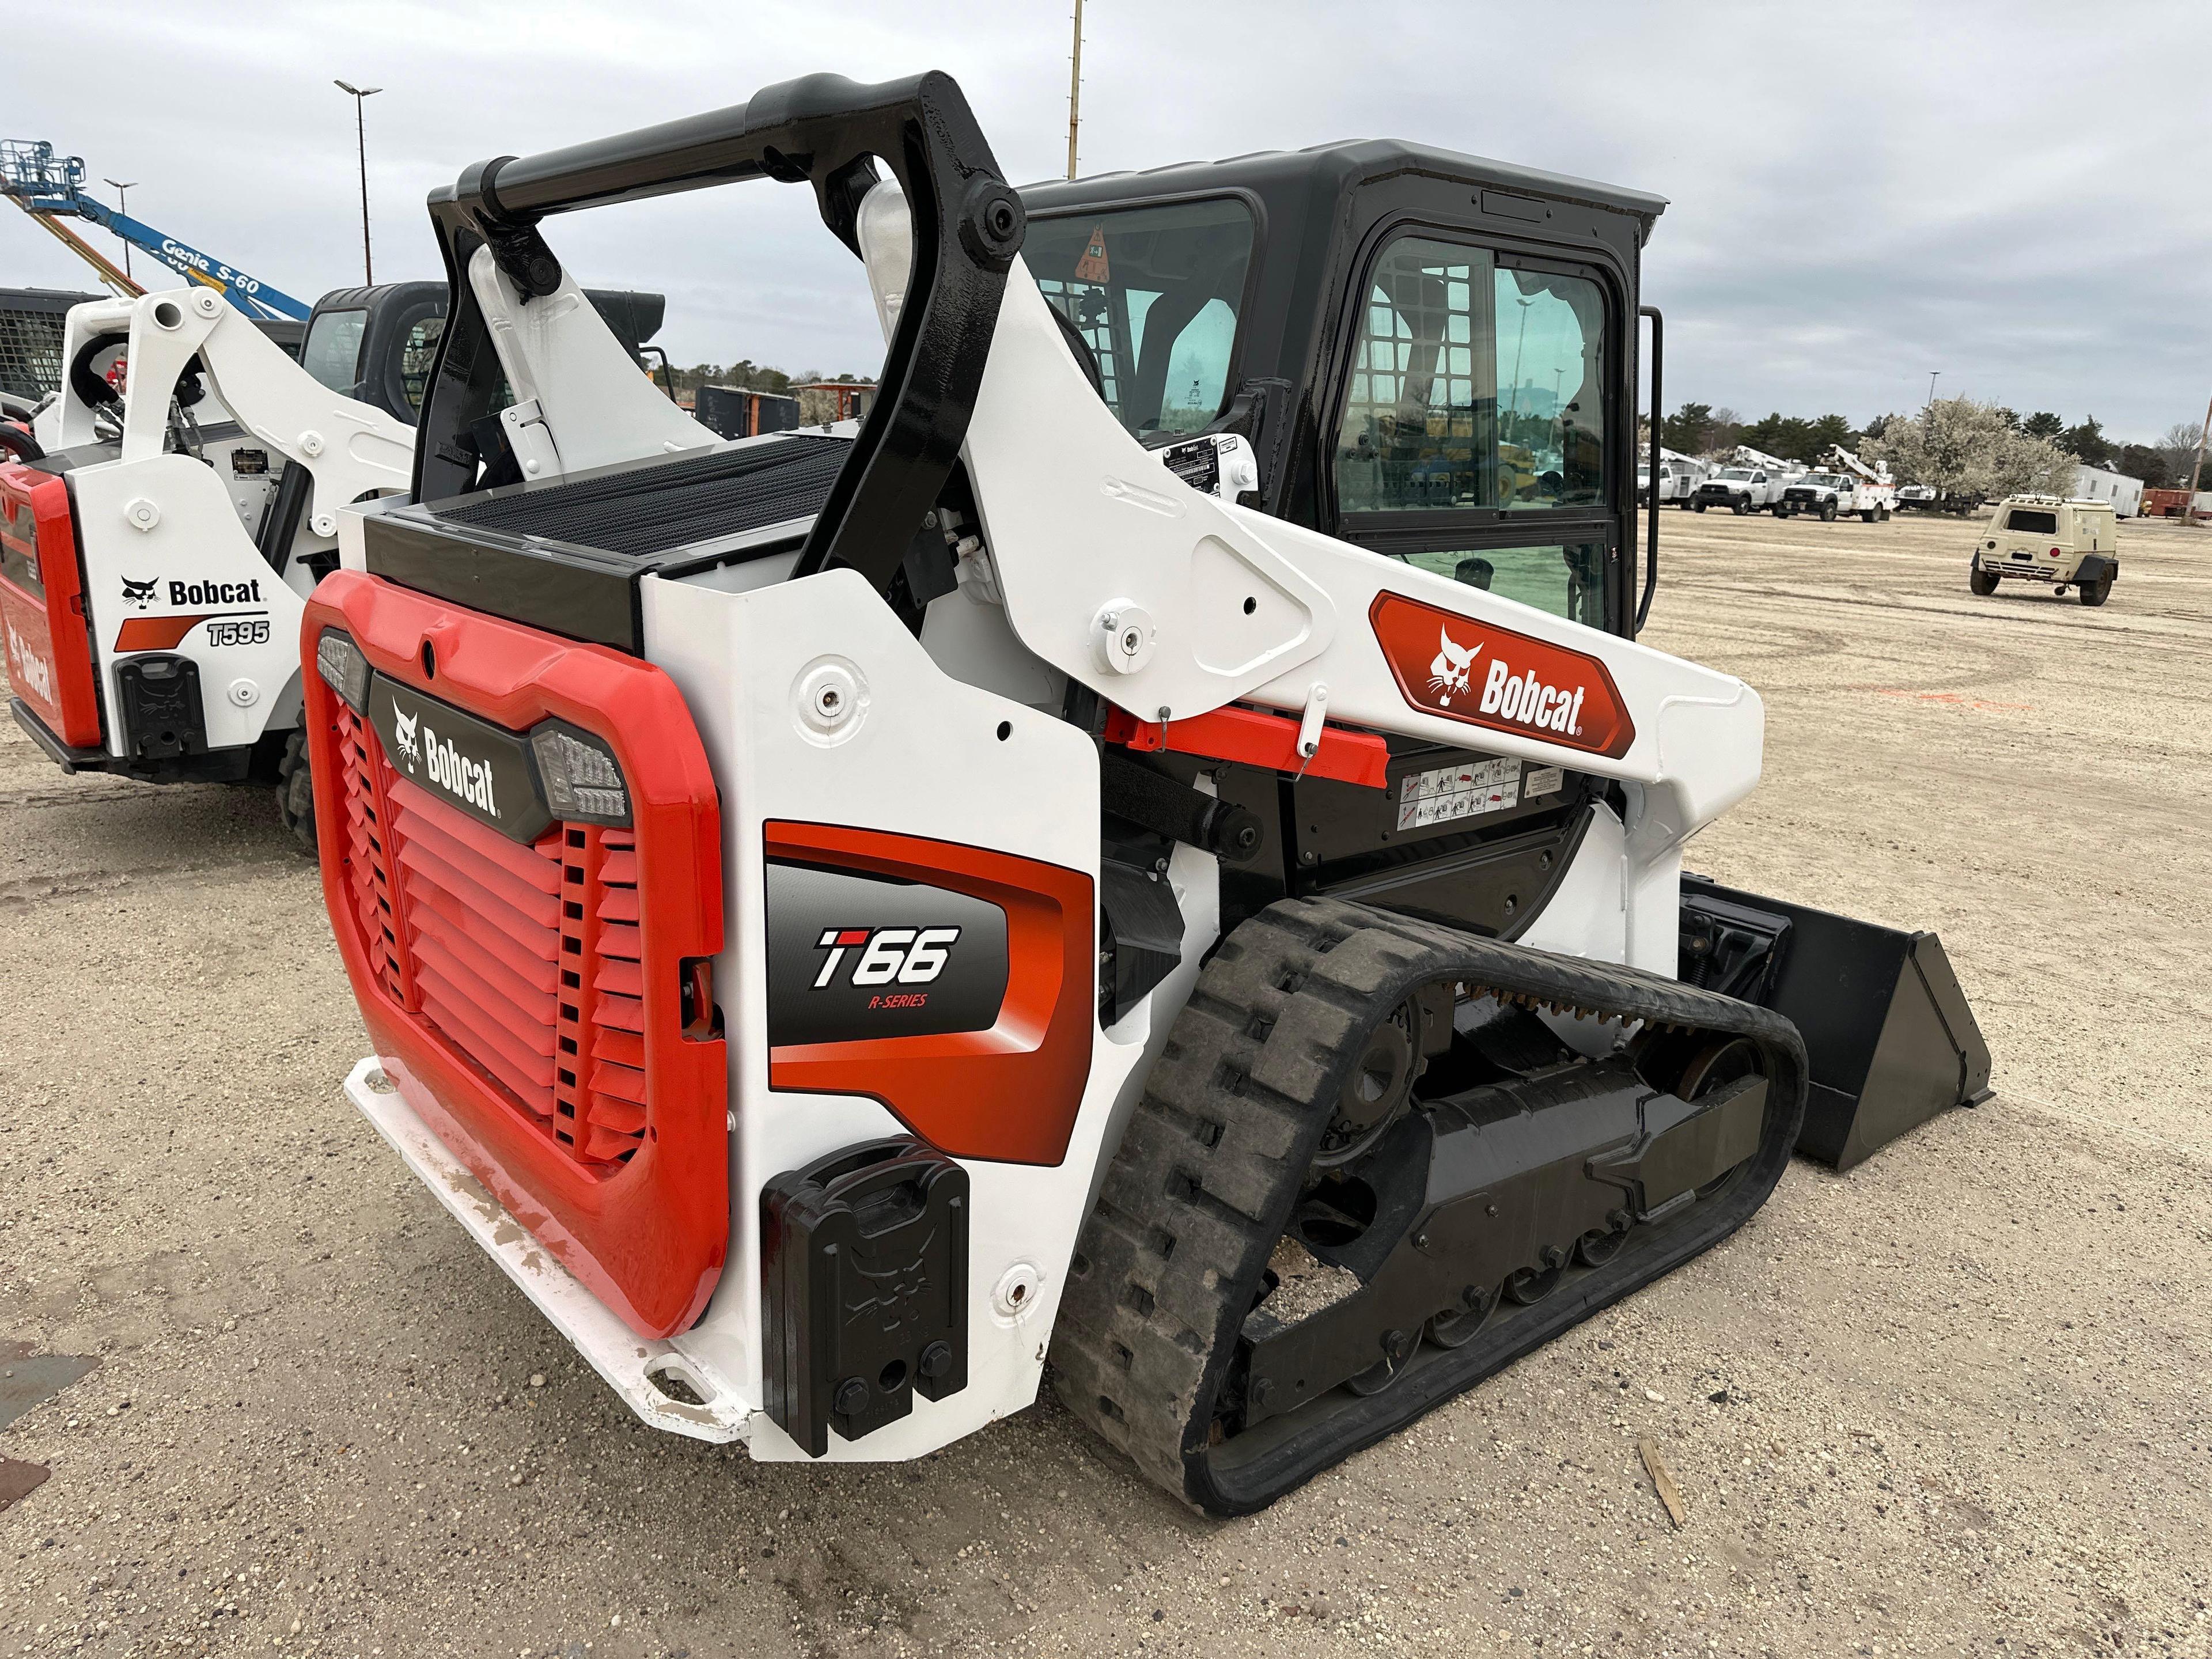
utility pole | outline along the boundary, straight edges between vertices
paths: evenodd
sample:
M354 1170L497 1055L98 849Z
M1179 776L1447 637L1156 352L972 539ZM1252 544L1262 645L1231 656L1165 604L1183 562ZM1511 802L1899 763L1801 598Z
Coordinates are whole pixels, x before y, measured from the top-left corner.
M343 80L334 80L334 85L356 99L364 259L364 281L366 285L374 285L370 238L365 152L365 126L362 112L365 98L383 89L374 87L364 88L356 88Z
M2191 471L2188 501L2184 503L2184 522L2190 522L2206 453L2208 440L2212 440L2212 404L2208 404L2208 410Z
M1073 0L1073 45L1072 64L1066 177L1072 180L1076 178L1078 168L1078 137L1079 119L1079 99L1081 79L1081 53L1083 40L1083 0Z
M134 186L138 181L119 181L106 177L104 181L118 191L118 212L127 218L127 190ZM119 238L124 243L125 273L126 278L131 276L131 245L127 238Z

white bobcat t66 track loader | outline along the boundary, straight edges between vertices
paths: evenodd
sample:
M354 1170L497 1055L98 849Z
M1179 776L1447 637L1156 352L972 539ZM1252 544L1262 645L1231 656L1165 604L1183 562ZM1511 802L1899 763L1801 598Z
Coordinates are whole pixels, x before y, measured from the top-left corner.
M357 1105L538 1306L647 1422L773 1459L911 1459L1031 1403L1048 1368L1069 1409L1179 1498L1222 1515L1257 1508L1727 1236L1760 1206L1796 1146L1841 1164L1985 1086L1987 1057L1937 944L1685 878L1683 844L1757 782L1763 712L1744 684L1637 644L1632 444L1637 270L1657 198L1444 153L1376 143L1013 191L951 80L865 87L821 76L668 126L471 169L430 203L453 291L409 494L352 512L301 634L328 906L374 1049L347 1085ZM889 342L880 400L856 432L718 440L638 379L545 236L558 214L647 195L755 179L805 184L866 270ZM504 379L531 389L529 419L507 422L520 480L490 485L471 432ZM1521 388L1501 329L1531 312Z

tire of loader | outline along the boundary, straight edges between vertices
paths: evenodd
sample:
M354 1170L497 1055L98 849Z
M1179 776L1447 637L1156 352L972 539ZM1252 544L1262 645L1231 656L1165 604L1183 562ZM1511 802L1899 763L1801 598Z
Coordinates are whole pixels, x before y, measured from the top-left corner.
M1340 900L1282 900L1237 927L1206 964L1156 1065L1079 1241L1053 1341L1054 1388L1065 1406L1164 1489L1200 1512L1224 1517L1254 1512L1728 1237L1760 1206L1778 1179L1799 1133L1808 1090L1804 1049L1790 1022L1766 1010L1654 975L1489 940ZM1643 1021L1650 1041L1694 1046L1720 1038L1747 1038L1768 1085L1754 1152L1697 1190L1659 1206L1618 1245L1565 1237L1499 1286L1467 1286L1465 1309L1379 1334L1382 1361L1319 1396L1242 1431L1238 1353L1247 1320L1268 1291L1267 1264L1316 1167L1316 1154L1377 1030L1437 984L1510 1002Z
M304 852L310 857L319 856L312 776L304 727L289 732L279 764L275 791L280 818Z

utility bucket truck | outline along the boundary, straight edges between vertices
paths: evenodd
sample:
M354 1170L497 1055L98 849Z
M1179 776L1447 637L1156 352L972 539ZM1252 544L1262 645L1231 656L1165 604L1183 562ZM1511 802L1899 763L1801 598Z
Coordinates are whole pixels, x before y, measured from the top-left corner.
M781 1461L915 1459L1031 1403L1048 1370L1069 1410L1172 1494L1212 1514L1252 1511L1726 1237L1762 1204L1796 1146L1844 1165L1986 1085L1988 1057L1936 942L1685 878L1683 843L1756 784L1763 711L1743 683L1640 645L1633 504L1636 276L1658 198L1443 152L1373 142L1012 191L956 84L931 75L875 87L817 76L683 122L471 169L430 204L453 289L408 493L352 509L301 631L329 915L374 1046L349 1095L489 1255L648 1424ZM717 439L636 377L556 250L560 215L627 198L757 179L807 185L867 279L888 342L879 400L855 429ZM532 391L520 482L494 485L465 446L503 378ZM1532 313L1517 366L1498 318Z
M1714 507L1725 507L1739 515L1768 509L1781 517L1784 494L1787 485L1800 477L1804 470L1800 465L1763 453L1747 446L1737 446L1725 462L1699 483L1690 504L1699 513Z

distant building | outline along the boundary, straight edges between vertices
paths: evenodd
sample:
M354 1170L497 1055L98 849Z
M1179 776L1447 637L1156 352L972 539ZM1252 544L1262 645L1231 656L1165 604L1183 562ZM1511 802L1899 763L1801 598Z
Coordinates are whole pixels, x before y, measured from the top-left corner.
M817 425L862 418L872 405L878 388L874 383L858 381L820 381L795 385L792 389L799 402L800 424Z
M2118 519L2139 516L2145 484L2142 480L2084 465L2078 467L2073 494L2078 498L2111 502Z

